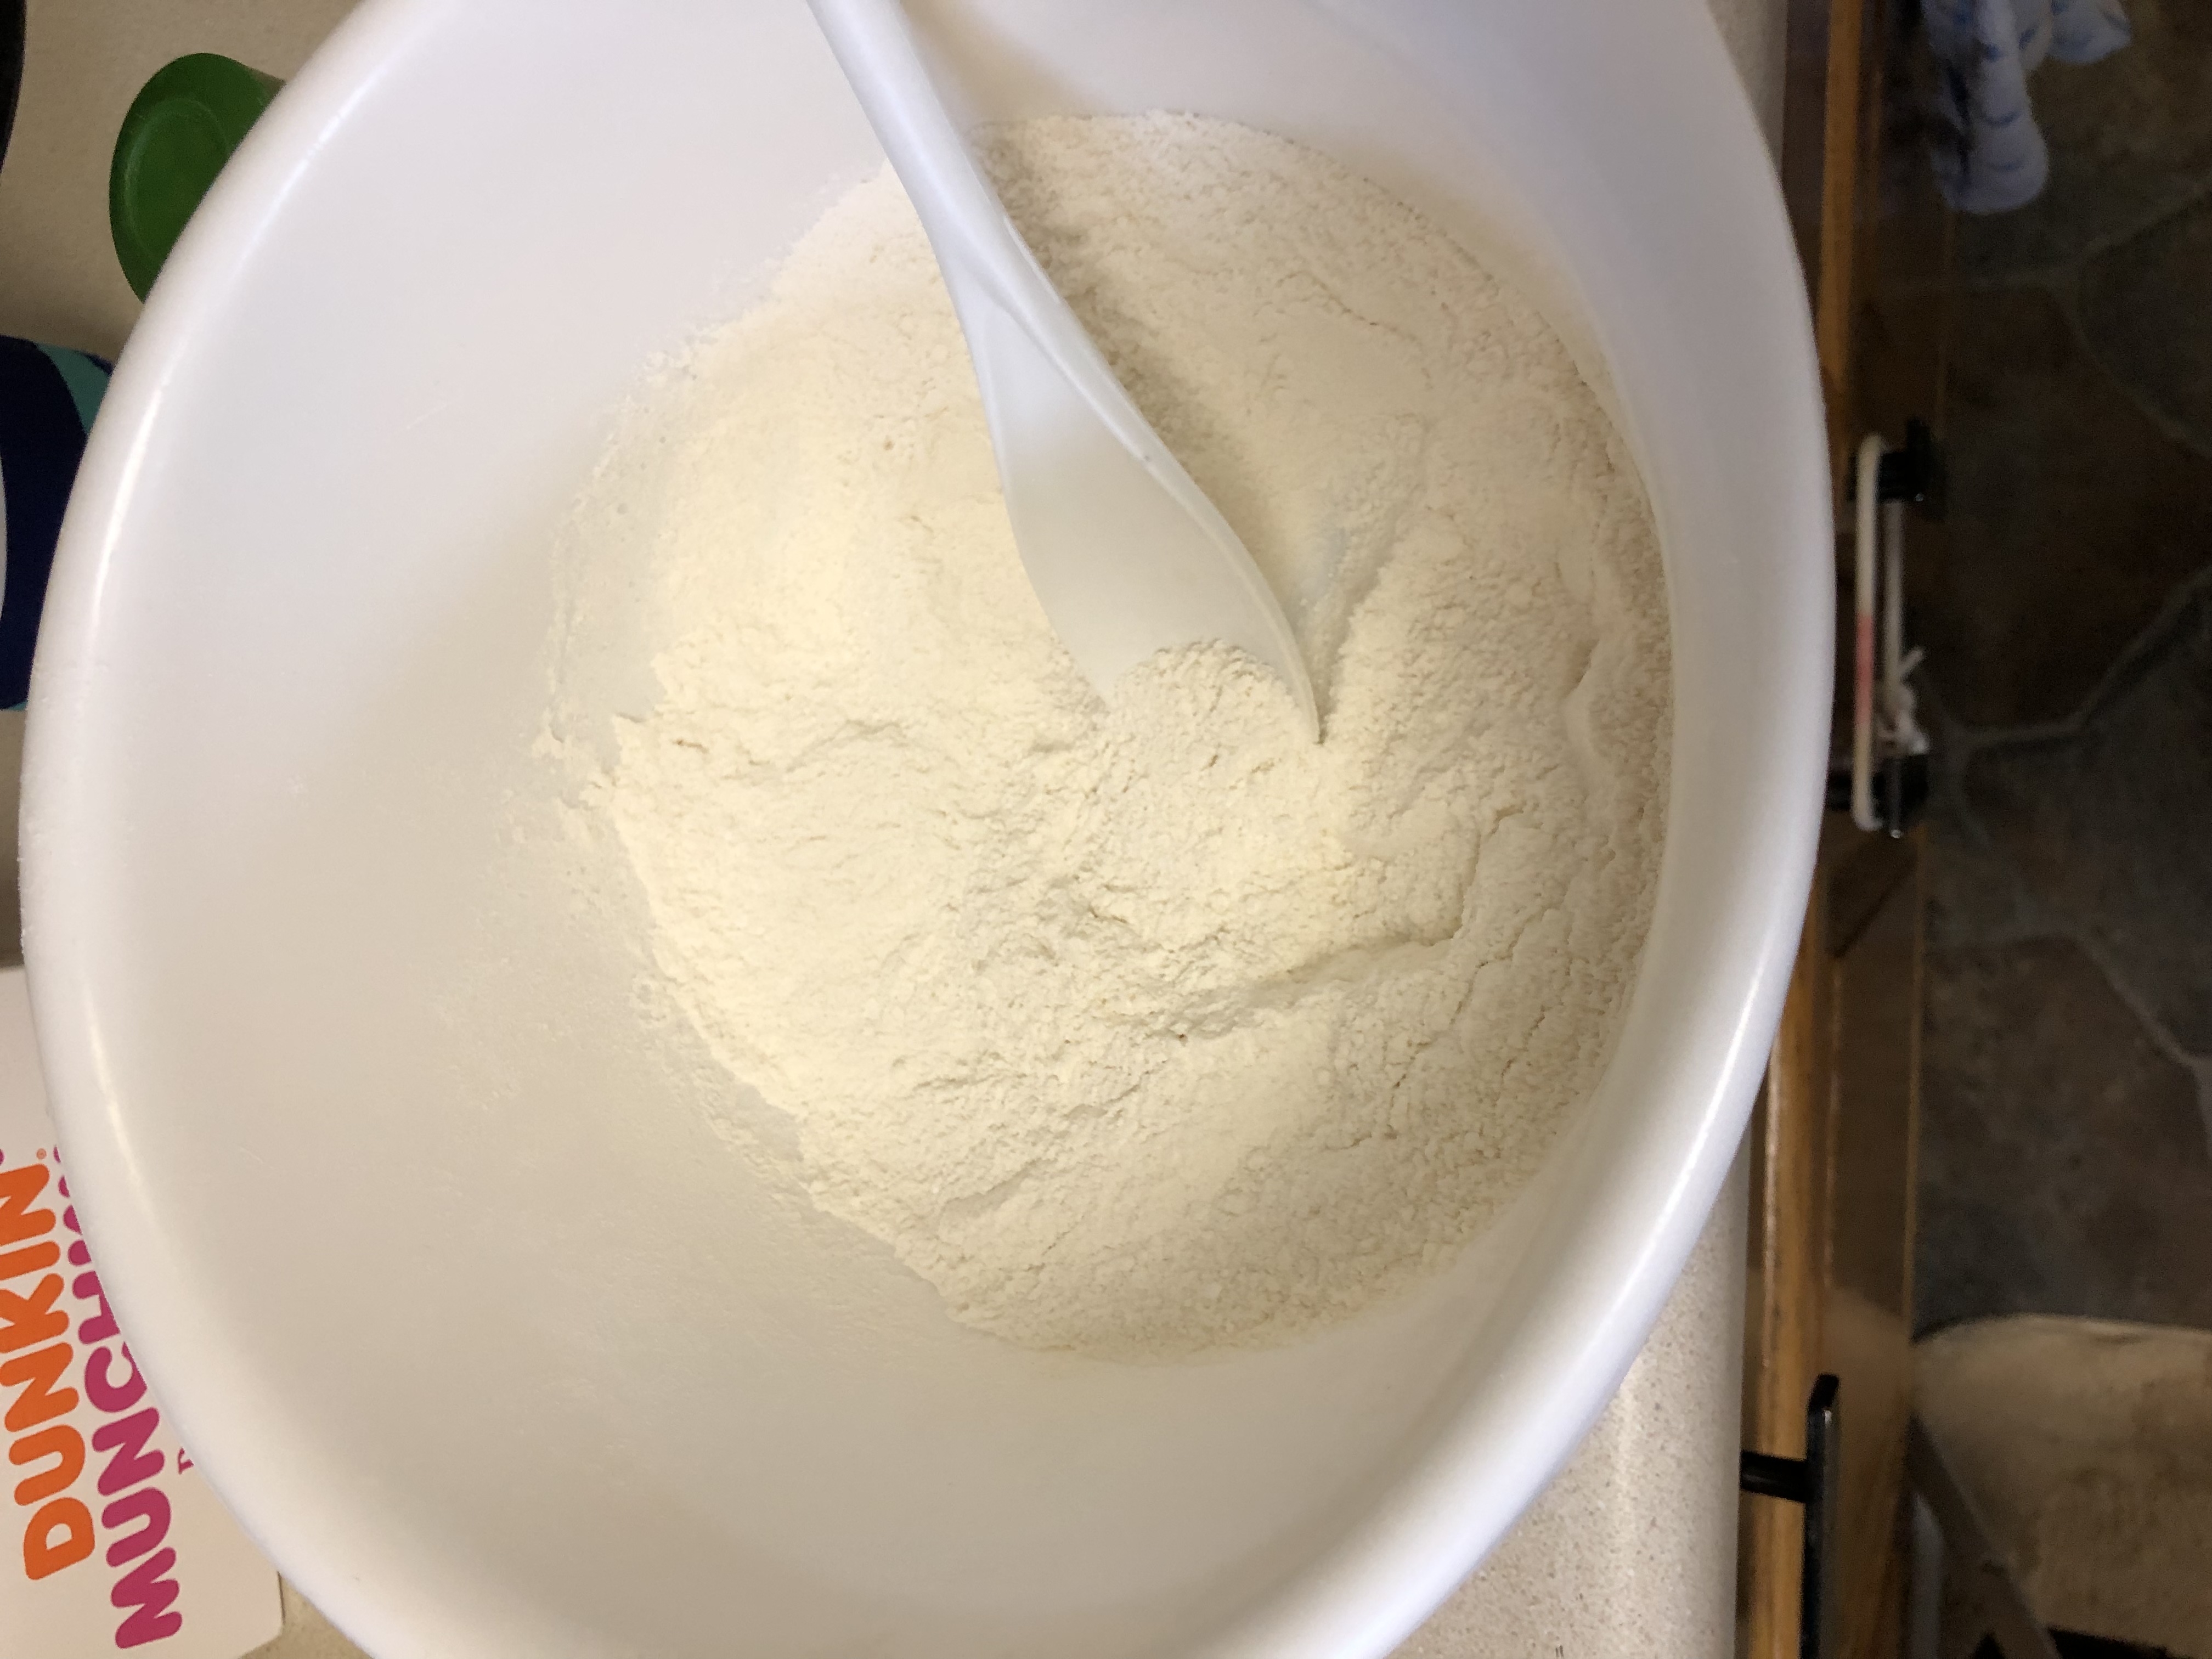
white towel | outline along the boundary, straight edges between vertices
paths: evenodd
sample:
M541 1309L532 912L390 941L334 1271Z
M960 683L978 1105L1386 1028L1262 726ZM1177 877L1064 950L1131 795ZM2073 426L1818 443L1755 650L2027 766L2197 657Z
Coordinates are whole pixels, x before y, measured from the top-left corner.
M2022 206L2041 191L2048 176L2048 152L2029 102L2027 77L2047 55L2075 64L2095 62L2129 43L2132 33L2120 0L1926 0L1925 18L1931 47L1942 70L1938 109L1950 130L1934 144L1932 160L1940 189L1953 208L1978 215L2006 211Z

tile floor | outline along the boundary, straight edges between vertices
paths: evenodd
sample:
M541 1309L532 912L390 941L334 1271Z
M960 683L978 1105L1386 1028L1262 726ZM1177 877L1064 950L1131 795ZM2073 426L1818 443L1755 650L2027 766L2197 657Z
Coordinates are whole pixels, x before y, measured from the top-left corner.
M2130 0L2136 43L2099 66L2042 68L2033 90L2054 159L2050 189L2027 210L1948 227L1948 272L1927 257L1936 216L1908 203L1875 306L1878 334L1896 363L1942 354L1941 430L1951 464L1948 519L1914 532L1913 625L1930 656L1923 684L1936 730L1917 1319L1923 1330L1984 1315L2033 1311L2212 1326L2212 10L2193 0ZM1878 361L1870 402L1883 404Z

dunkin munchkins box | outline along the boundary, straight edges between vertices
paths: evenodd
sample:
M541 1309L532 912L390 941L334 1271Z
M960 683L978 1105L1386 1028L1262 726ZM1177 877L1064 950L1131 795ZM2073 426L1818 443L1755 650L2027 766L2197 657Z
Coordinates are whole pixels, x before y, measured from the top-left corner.
M282 1615L275 1572L218 1501L152 1390L103 1294L97 1266L82 1235L46 1109L21 969L0 970L0 1435L8 1455L0 1476L11 1498L0 1510L0 1659L89 1659L125 1650L168 1659L237 1659L278 1635Z

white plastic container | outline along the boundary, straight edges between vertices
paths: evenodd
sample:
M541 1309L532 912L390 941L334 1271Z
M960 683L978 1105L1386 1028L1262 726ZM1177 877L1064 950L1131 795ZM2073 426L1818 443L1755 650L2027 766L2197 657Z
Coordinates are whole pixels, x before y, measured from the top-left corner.
M1125 1368L1018 1351L957 1327L880 1255L764 1198L704 1125L680 1035L641 1022L620 935L574 899L570 866L595 856L529 805L526 784L544 699L550 534L647 359L736 307L773 259L878 153L799 0L371 0L277 100L186 232L121 363L86 459L57 569L33 695L25 830L32 992L70 1172L113 1299L198 1457L289 1574L382 1659L410 1655L1099 1659L1170 1655L1337 1659L1385 1654L1498 1537L1595 1419L1652 1322L1729 1163L1765 1055L1808 884L1824 758L1830 653L1829 522L1816 379L1796 261L1753 118L1698 0L952 0L921 8L978 113L1185 107L1271 128L1341 156L1522 273L1610 388L1662 527L1677 642L1673 798L1657 918L1607 1079L1509 1221L1420 1292L1303 1345L1194 1365Z

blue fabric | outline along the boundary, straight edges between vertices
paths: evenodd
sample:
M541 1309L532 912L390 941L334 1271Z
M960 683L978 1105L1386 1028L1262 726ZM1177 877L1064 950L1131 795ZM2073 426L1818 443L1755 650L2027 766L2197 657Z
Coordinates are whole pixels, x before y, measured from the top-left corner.
M2074 64L2094 62L2130 42L2132 33L2120 0L1927 0L1924 14L1930 46L1942 70L1938 111L1949 130L1936 143L1931 158L1940 189L1953 208L1977 214L2008 211L2024 205L2041 192L2048 176L2048 149L2031 109L2027 78L2048 55Z
M4 540L4 565L0 567L0 708L21 708L27 696L35 638L58 533L91 419L107 378L107 365L84 354L62 352L0 336L0 540Z

